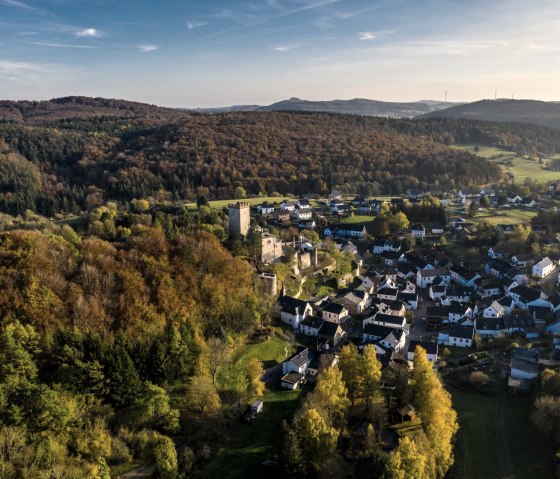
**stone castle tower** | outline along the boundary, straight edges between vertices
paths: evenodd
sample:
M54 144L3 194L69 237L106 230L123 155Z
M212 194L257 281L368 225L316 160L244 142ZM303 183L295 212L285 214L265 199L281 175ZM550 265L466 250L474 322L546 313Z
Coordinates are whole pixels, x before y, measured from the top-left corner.
M228 207L229 219L229 233L230 237L240 236L244 237L248 234L250 225L250 204L245 202L230 203Z

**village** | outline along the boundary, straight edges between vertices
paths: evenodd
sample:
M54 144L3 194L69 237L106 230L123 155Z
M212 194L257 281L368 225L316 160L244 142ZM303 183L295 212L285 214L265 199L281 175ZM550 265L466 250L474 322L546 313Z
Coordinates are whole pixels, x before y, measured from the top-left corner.
M400 197L373 199L363 196L344 198L337 191L322 201L312 196L275 203L250 204L242 202L229 204L230 234L245 236L252 227L261 240L258 268L261 282L269 293L278 297L278 320L294 333L300 346L296 354L282 364L281 386L292 390L315 378L320 369L337 362L337 353L344 344L352 343L361 348L372 343L383 366L411 365L417 345L425 349L436 370L452 370L452 364L473 363L471 372L476 370L477 354L503 351L507 359L500 355L500 373L513 394L529 392L540 371L546 366L560 365L560 331L558 283L560 248L549 228L522 223L480 225L473 217L488 208L525 209L531 219L541 208L533 198L497 193L490 188L477 192L463 189L451 197L435 200L420 190L412 190ZM403 211L423 210L428 221L411 223L405 218L376 236L375 218L385 215L389 222ZM550 186L550 196L555 195L555 187ZM287 240L287 229L294 236ZM476 249L464 245L482 245Z

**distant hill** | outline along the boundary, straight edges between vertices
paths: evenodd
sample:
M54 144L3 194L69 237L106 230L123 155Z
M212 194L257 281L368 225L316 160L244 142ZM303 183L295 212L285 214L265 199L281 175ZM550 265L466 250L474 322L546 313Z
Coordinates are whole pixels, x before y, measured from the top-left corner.
M418 116L418 118L454 118L500 122L526 123L560 129L560 102L548 102L532 100L521 100L499 99L497 100L484 100L455 106L445 109L424 114Z
M291 111L324 112L350 114L365 116L375 116L397 118L409 118L439 110L460 104L456 103L449 103L434 101L423 101L403 103L399 102L388 102L358 98L349 100L313 101L304 100L297 98L291 98L291 99L278 102L268 106L263 106L258 108L259 111Z
M142 103L120 100L75 96L71 96L44 101L0 101L0 122L31 123L35 124L45 122L49 122L67 119L82 119L100 117L133 118L139 118L153 120L171 120L183 117L185 113L175 109L164 108Z
M211 113L213 114L218 113L237 112L250 111L254 111L260 108L259 105L232 105L234 106L219 107L199 108L193 109L181 108L180 110L184 111L200 113Z

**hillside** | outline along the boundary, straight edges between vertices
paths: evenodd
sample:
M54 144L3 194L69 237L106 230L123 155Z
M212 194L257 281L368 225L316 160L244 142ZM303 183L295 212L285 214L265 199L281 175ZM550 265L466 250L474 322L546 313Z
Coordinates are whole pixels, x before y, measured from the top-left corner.
M142 103L120 100L71 96L45 101L0 101L0 122L30 123L35 124L43 122L56 121L66 119L106 117L125 118L137 118L150 119L155 121L175 119L184 115L178 110L159 107Z
M526 123L560 129L560 102L547 102L532 100L514 100L502 99L500 100L485 100L459 105L453 106L449 108L437 111L433 111L419 116L419 118L436 118L440 117L449 118L460 118L472 120L478 120L498 122L503 122Z
M18 214L30 209L50 216L61 211L79 211L110 199L123 201L155 195L175 200L195 198L202 194L212 198L232 198L240 186L250 195L325 193L334 188L368 194L400 194L412 187L438 189L442 184L447 189L462 185L492 183L500 180L501 168L467 152L455 151L414 128L417 123L345 115L275 112L244 112L216 114L182 114L184 118L161 123L141 117L135 120L113 118L75 119L31 125L10 124L0 125L0 152L5 153L0 165L0 211Z
M298 98L291 98L291 99L278 102L271 105L258 108L261 111L294 111L317 112L325 112L349 114L367 116L376 116L398 118L411 118L423 114L447 108L451 105L458 105L455 103L450 103L430 101L423 101L403 103L399 102L386 102L359 98L348 100L314 101L302 100Z

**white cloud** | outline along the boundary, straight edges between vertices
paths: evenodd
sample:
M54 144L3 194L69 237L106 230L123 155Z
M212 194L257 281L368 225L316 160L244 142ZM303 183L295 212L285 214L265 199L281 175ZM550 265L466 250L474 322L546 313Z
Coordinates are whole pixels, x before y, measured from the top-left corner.
M11 61L0 61L0 72L5 73L13 73L32 72L43 71L44 69L43 67L37 64L31 63Z
M23 9L26 10L34 12L38 12L39 10L38 9L18 0L1 0L0 3L6 6Z
M158 50L159 47L155 45L141 45L137 47L140 52L142 53L146 53Z
M191 21L187 21L186 24L187 28L190 30L208 25L207 23L194 20L189 20Z
M274 48L276 51L281 52L287 52L292 50L296 48L298 46L296 45L285 45L281 46L278 46Z
M93 28L85 28L85 29L75 32L74 35L79 38L86 37L99 37L102 35L101 34L97 29Z
M360 40L373 40L377 38L377 35L373 32L360 32L359 35Z

